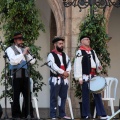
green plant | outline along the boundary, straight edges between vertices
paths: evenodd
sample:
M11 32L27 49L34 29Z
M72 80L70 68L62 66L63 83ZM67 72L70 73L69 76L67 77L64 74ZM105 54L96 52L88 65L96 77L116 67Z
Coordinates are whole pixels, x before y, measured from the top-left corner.
M101 63L103 69L102 70L101 74L103 74L107 75L107 69L110 65L110 55L108 51L107 50L107 43L109 40L109 38L107 34L106 35L106 30L105 19L103 15L101 14L95 14L94 17L92 17L88 15L85 19L85 20L80 26L80 32L79 36L78 43L80 42L79 40L81 36L86 35L90 37L91 39L91 46L96 52ZM75 96L79 98L81 97L81 94L80 90L81 90L78 84L80 84L75 82L74 83L74 79L73 82L75 89Z
M5 39L4 43L8 46L11 46L10 39L13 38L14 33L18 31L22 32L23 35L26 40L25 41L25 45L30 47L31 52L35 55L37 60L35 64L31 66L31 77L33 78L34 84L36 89L34 90L36 97L39 90L42 90L42 86L45 84L42 81L43 78L42 77L39 71L36 70L39 65L38 66L38 61L42 59L39 52L41 49L41 47L34 44L38 37L40 33L40 31L41 29L44 33L45 31L44 26L41 20L40 19L39 11L36 8L35 4L35 0L0 0L0 15L1 27L4 33L4 37ZM9 79L7 93L7 98L8 96L11 100L12 93L12 89L10 80ZM2 85L5 85L4 78L5 80L5 76L4 71L3 69L2 74L1 81L0 81ZM0 97L0 98L4 97L4 90L3 93ZM7 70L8 72L8 69Z

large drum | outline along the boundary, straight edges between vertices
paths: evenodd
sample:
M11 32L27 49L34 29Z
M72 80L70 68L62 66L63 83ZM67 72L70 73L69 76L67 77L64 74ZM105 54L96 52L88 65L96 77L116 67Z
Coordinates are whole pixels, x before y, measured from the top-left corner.
M105 89L106 85L107 85L106 80L105 78L100 76L95 76L97 77L93 77L90 81L90 91L94 93L100 93Z

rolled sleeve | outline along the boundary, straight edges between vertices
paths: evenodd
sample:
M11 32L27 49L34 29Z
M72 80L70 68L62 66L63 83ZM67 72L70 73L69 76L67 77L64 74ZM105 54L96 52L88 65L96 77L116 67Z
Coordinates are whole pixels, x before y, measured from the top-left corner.
M78 56L78 54L81 55L81 51L79 49L76 53L76 56L74 62L74 76L75 80L82 80L82 56Z
M36 60L35 58L32 57L30 54L27 55L27 61L30 61L31 64L34 64ZM31 60L31 61L30 60Z
M71 70L71 63L70 58L66 55L67 67L66 71L70 74Z
M15 55L15 54L11 47L7 48L6 52L8 56L10 61L8 62L12 65L16 65L20 63L24 58L24 55L22 53L18 55Z

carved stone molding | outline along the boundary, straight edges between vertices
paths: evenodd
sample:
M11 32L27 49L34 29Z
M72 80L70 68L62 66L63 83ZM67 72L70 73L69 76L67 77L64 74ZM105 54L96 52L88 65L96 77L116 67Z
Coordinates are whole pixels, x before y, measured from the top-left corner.
M63 36L64 34L64 14L62 1L58 0L47 0L50 6L55 17L57 28L57 35L59 35Z

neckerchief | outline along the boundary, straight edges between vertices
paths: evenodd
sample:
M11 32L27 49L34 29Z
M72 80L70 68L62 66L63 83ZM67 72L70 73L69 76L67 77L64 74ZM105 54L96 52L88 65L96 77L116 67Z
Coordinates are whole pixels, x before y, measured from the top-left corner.
M83 50L88 51L88 52L92 50L92 48L90 47L80 46L80 48L78 49Z
M57 51L57 50L54 49L51 51L57 54L62 55L62 53Z

